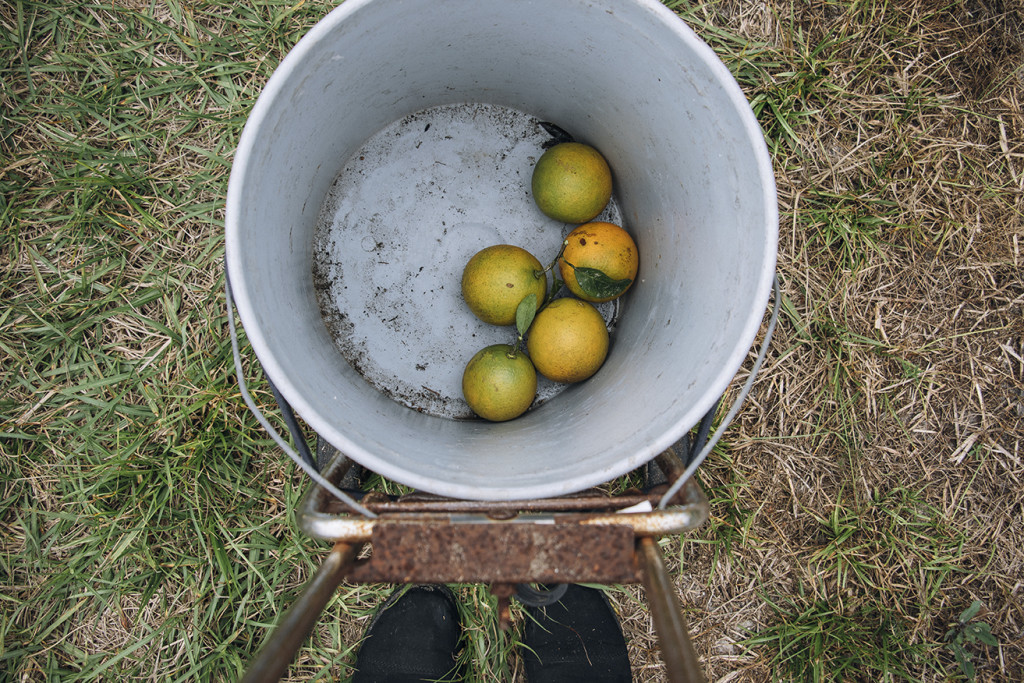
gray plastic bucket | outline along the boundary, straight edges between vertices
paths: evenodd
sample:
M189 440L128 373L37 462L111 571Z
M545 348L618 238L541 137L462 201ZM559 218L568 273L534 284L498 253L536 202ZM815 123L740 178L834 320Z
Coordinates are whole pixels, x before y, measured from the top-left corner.
M744 95L714 53L679 18L654 1L510 0L348 0L317 24L281 62L253 109L236 153L227 196L226 261L232 292L249 341L269 378L301 417L325 440L373 472L423 491L469 499L523 499L566 494L608 481L645 463L683 437L724 392L756 337L770 294L775 266L778 220L773 174L764 139ZM428 398L439 396L453 406L465 361L491 340L511 340L511 329L479 330L457 297L461 265L477 245L528 241L546 263L568 227L550 222L533 207L527 192L531 162L540 152L535 127L511 133L497 125L493 141L524 140L535 148L490 148L486 134L477 143L467 130L486 130L488 108L555 123L601 151L611 164L616 190L612 210L637 241L641 262L638 280L619 304L603 311L614 326L610 356L595 377L577 385L550 388L545 400L518 419L496 425L435 410ZM404 326L368 333L356 346L387 367L390 343L399 338L415 369L395 365L395 382L422 388L423 406L389 390L343 347L358 316ZM415 163L413 138L458 109L478 112L453 123L455 133L423 140L437 147L454 139L465 174L416 177L396 166ZM371 142L394 128L410 153L391 150L386 173L348 191L340 188ZM324 297L347 290L360 296L334 301L341 324L324 311ZM359 214L330 208L340 195L364 206ZM331 264L330 285L314 282L324 274L318 259ZM496 183L520 177L496 195ZM438 156L435 168L456 165Z

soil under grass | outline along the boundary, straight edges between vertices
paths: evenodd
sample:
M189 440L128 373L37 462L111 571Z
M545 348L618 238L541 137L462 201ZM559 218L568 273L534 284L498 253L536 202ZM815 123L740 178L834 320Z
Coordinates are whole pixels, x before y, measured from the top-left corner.
M709 42L737 77L760 120L773 155L782 214L779 272L783 296L782 320L752 395L698 476L713 505L711 521L691 536L662 540L698 652L712 681L825 680L960 680L964 670L951 645L961 643L981 681L1024 681L1024 453L1024 38L1024 8L1001 0L797 2L666 2ZM306 485L246 411L232 377L223 298L223 203L231 157L248 110L280 58L333 5L323 2L26 2L0 2L0 634L0 681L234 680L327 550L296 531L291 513ZM346 680L365 623L391 586L342 586L290 669L290 680ZM496 630L494 598L482 586L462 586L466 649L474 680L523 681L515 637ZM636 681L666 680L642 590L630 586L608 588L626 630ZM955 622L975 600L998 645L968 639ZM274 399L256 382L256 400L271 407Z

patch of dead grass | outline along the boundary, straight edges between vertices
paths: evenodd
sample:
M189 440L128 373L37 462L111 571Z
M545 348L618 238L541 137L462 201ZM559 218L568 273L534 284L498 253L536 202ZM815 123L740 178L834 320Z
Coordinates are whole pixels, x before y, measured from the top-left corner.
M771 651L736 644L779 621L765 603L809 594L838 606L883 605L901 618L912 642L928 645L946 673L908 663L908 673L920 680L942 680L957 668L940 646L952 619L975 598L982 601L1001 648L974 654L980 680L1018 680L1024 676L1020 574L1024 576L1024 468L1019 447L1024 436L1024 283L1020 251L1024 233L1024 61L1020 28L1024 10L997 1L954 3L906 2L885 4L720 2L683 11L764 47L782 63L759 82L746 84L750 98L771 97L779 113L762 110L762 123L776 143L773 147L782 215L779 270L785 299L782 322L750 399L725 438L729 445L701 469L701 480L713 499L712 522L683 543L678 585L709 680L759 681L782 675L770 662ZM664 680L642 619L627 618L631 633L642 645L631 650L647 680ZM835 559L851 548L850 560L864 562L864 576L837 571ZM842 544L831 537L830 522L838 515L854 535ZM797 134L788 137L779 117Z

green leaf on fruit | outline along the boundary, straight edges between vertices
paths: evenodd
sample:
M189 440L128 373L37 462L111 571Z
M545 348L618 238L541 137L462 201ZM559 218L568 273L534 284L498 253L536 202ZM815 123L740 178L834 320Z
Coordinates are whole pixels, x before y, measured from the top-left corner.
M520 337L525 336L527 331L532 323L537 311L538 305L537 297L535 293L531 293L525 297L519 304L516 311L516 327Z
M609 277L601 270L593 268L573 266L575 277L581 289L586 295L595 299L611 299L619 296L631 285L632 279L627 278L618 280L614 280Z

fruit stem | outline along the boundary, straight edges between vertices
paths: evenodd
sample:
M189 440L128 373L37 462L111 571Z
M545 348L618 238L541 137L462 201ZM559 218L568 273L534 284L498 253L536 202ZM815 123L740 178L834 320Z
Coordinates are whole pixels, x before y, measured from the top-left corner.
M552 261L542 272L546 274L548 271L552 270L562 256L565 250L569 243L567 239L563 241L558 253Z
M556 297L562 288L564 282L556 276L553 279L553 284L542 304L541 308L552 302Z

